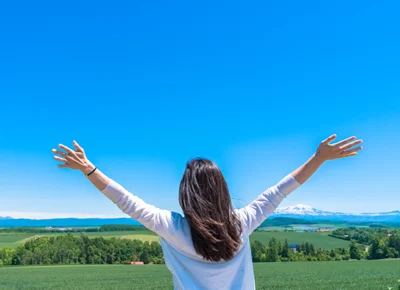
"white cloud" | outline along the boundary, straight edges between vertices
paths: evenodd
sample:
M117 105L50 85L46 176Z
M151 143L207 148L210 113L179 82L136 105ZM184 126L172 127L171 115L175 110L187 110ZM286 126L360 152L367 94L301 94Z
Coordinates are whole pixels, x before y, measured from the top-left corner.
M0 211L0 216L4 217L9 216L13 218L17 218L38 219L42 219L65 218L114 218L129 217L126 215L103 215L99 214L77 213L61 213L39 212L27 212L7 211Z

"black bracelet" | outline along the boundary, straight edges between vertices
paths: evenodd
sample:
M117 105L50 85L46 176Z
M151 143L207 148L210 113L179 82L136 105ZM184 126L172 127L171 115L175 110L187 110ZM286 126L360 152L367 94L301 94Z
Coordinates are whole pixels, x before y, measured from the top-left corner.
M86 175L86 177L88 177L92 174L97 170L97 167L95 167L91 172Z

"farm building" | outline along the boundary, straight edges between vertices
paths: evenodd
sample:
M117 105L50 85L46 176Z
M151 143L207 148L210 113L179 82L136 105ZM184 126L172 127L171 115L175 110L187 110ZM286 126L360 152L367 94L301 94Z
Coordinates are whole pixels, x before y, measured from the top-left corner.
M299 246L298 244L290 244L288 245L291 251L293 252L297 252L297 250Z
M133 261L132 260L131 265L144 265L144 262L140 261Z

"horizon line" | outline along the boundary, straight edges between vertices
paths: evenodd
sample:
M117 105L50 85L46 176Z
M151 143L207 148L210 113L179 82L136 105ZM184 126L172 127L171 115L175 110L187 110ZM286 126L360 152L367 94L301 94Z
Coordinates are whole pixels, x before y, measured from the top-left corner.
M29 212L7 211L0 211L0 217L9 217L13 219L33 219L37 220L56 219L65 219L72 218L79 219L88 219L92 218L105 219L130 218L132 218L126 214L116 215L88 214L89 213L63 213L41 212ZM347 212L335 211L337 213L347 214L352 215L363 214L386 213L395 211L399 211L395 209L394 210L381 212L361 212L351 213ZM315 208L307 205L301 204L296 204L298 205L293 205L281 207L278 207L272 214L278 209L291 207L302 206L310 207L319 210L327 212L334 212L332 211L328 211Z
M71 218L80 219L87 219L94 218L105 219L110 218L108 219L121 218L130 218L130 216L122 214L123 215L106 215L98 214L76 213L63 213L41 212L28 212L6 211L0 211L0 217L10 217L14 219L33 219L37 220L56 219L73 219Z

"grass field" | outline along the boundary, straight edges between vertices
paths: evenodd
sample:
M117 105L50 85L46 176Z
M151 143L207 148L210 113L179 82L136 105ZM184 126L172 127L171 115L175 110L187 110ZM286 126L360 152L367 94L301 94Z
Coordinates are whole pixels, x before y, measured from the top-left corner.
M313 244L315 248L332 249L342 247L348 248L350 242L339 239L334 238L327 236L327 233L313 232L304 232L300 233L296 232L277 232L259 231L255 231L251 236L251 240L253 241L257 240L264 244L268 244L269 240L274 237L283 242L284 242L287 237L289 244L298 244L308 242Z
M96 237L113 238L113 237L118 239L121 238L138 239L144 241L158 241L157 235L152 232L148 230L139 230L135 231L126 231L104 232L89 232L84 234L89 237L94 238ZM64 235L67 233L42 233L38 234L32 233L33 234L25 233L0 233L0 249L5 247L10 248L15 248L20 244L25 242L31 238L42 236L55 236ZM70 233L75 236L80 236L82 233Z
M289 243L298 243L308 242L313 243L316 248L330 249L342 247L348 248L349 242L327 236L327 233L309 232L300 233L294 232L278 232L258 231L251 234L251 240L258 240L264 244L267 244L272 237L274 237L283 242L287 238ZM111 238L113 237L119 239L119 238L138 239L144 241L158 241L158 237L152 232L148 230L138 230L136 231L103 232L94 232L84 233L88 236L92 238L98 237ZM65 233L46 233L36 234L0 233L0 248L6 247L11 248L15 248L22 243L33 237L44 236L52 236L65 235ZM72 233L72 235L78 236L82 233Z
M127 231L120 231L100 232L91 232L83 233L89 237L93 238L98 237L110 238L114 237L117 238L121 238L122 236L131 235L150 235L155 236L157 235L149 230L143 229L145 230ZM65 233L46 233L44 234L39 234L41 235L48 236L52 236L65 235ZM75 233L70 233L75 236L80 236L82 233L77 232Z
M23 290L32 289L44 290L49 289L69 289L73 290L86 289L172 289L172 278L167 268L163 265L128 266L124 265L95 265L73 266L39 266L17 267L0 267L0 290L10 290L19 289ZM393 286L400 277L400 260L382 260L378 261L355 261L333 262L304 262L282 263L258 263L254 264L257 289L339 289L388 289L387 286Z
M154 235L150 235L136 234L132 234L130 235L126 235L120 238L129 239L137 239L143 241L154 242L158 242L159 240L158 236Z
M20 233L0 233L0 248L4 248L5 247L10 248L14 248L18 246L19 244L18 242L34 236L34 234Z

